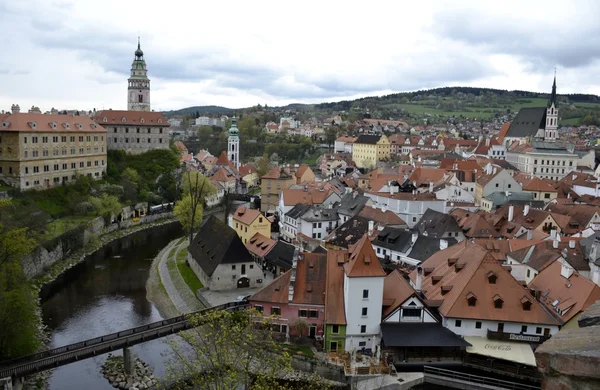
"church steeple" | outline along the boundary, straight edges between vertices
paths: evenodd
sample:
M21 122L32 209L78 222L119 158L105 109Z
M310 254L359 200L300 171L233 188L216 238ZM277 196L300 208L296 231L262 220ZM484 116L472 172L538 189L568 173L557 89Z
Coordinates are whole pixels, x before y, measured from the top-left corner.
M544 139L547 141L556 141L558 138L558 110L557 105L556 82L556 70L555 72L554 79L551 96L548 103L548 107L546 111L546 124L544 134Z
M131 74L128 80L128 110L133 111L151 111L150 102L150 81L147 75L146 63L144 59L144 54L141 48L140 39L138 35L138 43L137 48L134 53L134 59L131 68Z
M557 102L556 89L556 71L555 69L554 79L551 96L549 101L548 106L549 107L553 105L556 107L558 106Z
M237 126L237 120L235 116L232 119L232 123L229 130L228 139L228 155L230 160L234 165L236 169L239 169L240 162L239 157L239 138L238 134L239 132Z

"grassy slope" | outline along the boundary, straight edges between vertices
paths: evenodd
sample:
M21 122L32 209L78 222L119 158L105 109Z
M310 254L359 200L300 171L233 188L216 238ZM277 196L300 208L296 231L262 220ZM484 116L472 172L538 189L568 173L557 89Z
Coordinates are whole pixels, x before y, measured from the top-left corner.
M95 217L93 216L69 216L54 220L48 224L47 233L43 235L39 240L44 241L50 240L89 221Z
M176 260L176 264L179 271L184 280L194 294L200 289L204 287L196 275L191 268L186 262L187 256L187 250L183 247L179 252Z

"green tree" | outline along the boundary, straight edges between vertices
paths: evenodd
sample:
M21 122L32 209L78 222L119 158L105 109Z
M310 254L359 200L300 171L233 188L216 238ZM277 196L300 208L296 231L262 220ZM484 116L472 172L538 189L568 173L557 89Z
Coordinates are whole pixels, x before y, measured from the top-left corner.
M301 337L308 333L310 325L308 323L305 319L301 318L297 318L292 322L291 326Z
M35 310L37 306L35 298L28 286L22 267L21 262L24 256L32 252L35 247L36 242L28 228L14 228L0 223L0 330L0 361L32 353L38 348ZM0 213L3 221L6 221L6 212L10 203L9 201L0 201Z
M239 312L220 311L216 310L202 315L192 316L191 321L195 328L179 334L182 339L173 338L169 340L173 352L167 364L167 381L176 383L176 388L192 388L202 390L228 390L242 388L248 390L286 390L297 389L297 384L289 385L279 383L278 378L291 372L291 356L287 352L283 352L270 331L271 319L253 310L246 310ZM324 381L315 375L310 375L310 379L303 388L309 390L325 389Z
M104 217L105 222L110 222L112 217L118 217L121 211L122 206L116 196L110 195L104 193L98 197L90 196L89 201L95 209L96 215Z
M138 173L134 168L128 167L122 172L121 177L121 183L120 183L123 188L124 194L125 199L133 202L137 201L138 190L140 182L140 177Z
M193 232L199 225L202 219L203 207L206 196L216 193L216 189L208 179L197 171L186 171L183 176L183 195L181 200L176 203L174 213L184 229L189 232L190 242L193 240Z
M257 173L259 177L261 177L265 175L269 170L271 166L269 158L267 153L264 153L263 156L258 159L256 163Z

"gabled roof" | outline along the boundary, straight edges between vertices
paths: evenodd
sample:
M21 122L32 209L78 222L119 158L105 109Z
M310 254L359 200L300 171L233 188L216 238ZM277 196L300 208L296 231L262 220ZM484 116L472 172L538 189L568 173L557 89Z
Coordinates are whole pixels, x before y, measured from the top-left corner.
M353 191L355 192L345 194L342 199L337 208L338 213L343 215L352 217L359 214L363 207L369 202L370 198L363 195L357 191Z
M518 137L522 138L529 137L534 137L539 129L544 129L546 120L546 107L526 107L520 109L518 113L510 125L505 137Z
M552 203L548 205L548 210L554 213L565 215L570 217L574 220L579 224L578 228L582 229L589 223L596 214L600 214L600 208L598 207L585 204L564 204Z
M302 253L298 260L295 275L295 281L293 287L293 298L291 302L288 302L289 296L289 292L292 270L288 271L268 285L260 290L249 299L255 302L286 303L314 305L325 305L325 294L327 267L327 254Z
M261 211L254 209L250 209L244 206L240 206L233 214L233 219L242 223L246 225L249 225L255 221L258 217L262 216Z
M203 271L210 277L218 266L220 264L250 263L254 261L252 257L234 230L215 216L211 215L202 225L187 250Z
M462 209L456 208L449 213L451 214L461 228L466 237L473 238L497 238L501 236L490 223L486 220L484 212L479 211L475 213Z
M244 164L240 166L239 171L239 172L241 176L245 176L253 173L257 173L257 171L256 167L250 164Z
M498 134L497 138L500 143L502 143L503 142L506 135L507 134L510 127L510 123L506 123L504 124L503 124Z
M265 255L265 260L284 269L289 269L292 267L294 251L294 246L283 241L278 240L270 251Z
M346 325L344 295L344 271L343 264L347 262L348 258L348 251L344 250L329 250L327 253L327 274L326 281L325 304L325 324L331 324Z
M565 257L567 262L576 270L581 272L590 271L589 265L584 257L582 249L578 242L575 242L575 248L570 248L568 237L565 240L558 243L558 248L554 248L554 243L552 240L548 241L543 241L534 245L506 254L513 259L539 271L543 270L547 266L561 257Z
M367 234L365 234L355 245L349 248L350 255L349 260L344 266L345 275L348 277L382 277L386 275L377 257Z
M298 203L289 211L284 215L292 219L297 219L299 218L310 209L311 205L310 204Z
M360 211L359 215L375 222L383 226L391 226L389 225L398 226L407 226L406 222L400 218L397 214L389 210L384 211L380 209L368 206L366 206Z
M423 261L427 259L432 255L440 250L440 241L445 239L448 247L454 245L458 242L455 238L449 237L442 238L440 237L429 237L420 235L416 241L413 245L408 257L412 259Z
M301 178L307 170L311 170L310 169L309 165L303 164L299 166L295 173L295 175L297 178Z
M430 168L416 168L412 173L409 178L410 182L415 182L417 187L424 185L429 185L430 182L435 183L443 179L446 174L446 170L442 169Z
M382 317L384 318L391 314L403 303L412 296L416 296L414 289L410 285L399 271L396 269L384 278L383 305Z
M20 113L12 114L8 113L0 117L0 130L10 132L58 132L62 133L75 132L106 133L106 129L102 126L107 124L100 122L96 123L91 119L84 115L80 116L66 115L57 115L30 113Z
M373 245L391 250L392 251L403 253L407 253L412 244L413 232L402 229L391 227L386 227L381 231L379 232L372 242Z
M260 258L264 258L271 250L275 245L277 241L274 240L259 233L256 233L246 244L246 248L253 254Z
M565 323L600 299L600 287L588 279L575 272L568 278L561 276L561 264L557 262L553 262L539 273L530 283L528 287L535 290L540 291L540 301L554 314Z
M432 209L427 209L420 220L415 227L421 234L426 233L428 237L443 238L445 233L454 232L462 232L462 230L451 215L444 213L442 213Z
M558 325L558 321L546 311L516 279L483 247L466 240L458 244L438 252L421 264L422 268L432 270L422 277L422 290L427 300L442 300L439 311L445 318L463 318L494 321L505 321L523 323ZM531 303L530 310L525 310L522 303L524 299ZM499 298L504 303L500 309L495 308L495 302ZM411 281L416 282L416 269L410 275ZM469 306L469 301L472 297L476 298L475 306ZM491 283L492 278L496 283Z

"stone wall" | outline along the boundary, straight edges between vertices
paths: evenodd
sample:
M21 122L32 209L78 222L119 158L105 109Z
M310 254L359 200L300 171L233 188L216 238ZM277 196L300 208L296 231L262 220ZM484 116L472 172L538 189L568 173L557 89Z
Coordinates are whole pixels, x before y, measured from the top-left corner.
M95 218L89 222L85 226L81 226L65 233L39 246L29 255L24 258L22 264L25 275L29 278L33 278L43 274L54 264L58 261L69 256L73 252L82 248L89 240L91 236L96 236L111 233L117 230L128 229L135 225L153 222L160 219L173 218L172 212L158 214L145 216L140 218L137 223L132 220L128 220L106 226L102 217Z
M314 372L324 378L332 381L346 383L347 381L343 368L339 366L334 365L318 360L293 355L291 363L292 368L296 370L310 373Z
M538 368L543 377L542 390L566 390L570 389L587 390L600 389L600 300L593 304L578 319L579 328L562 330L540 346L535 353Z

